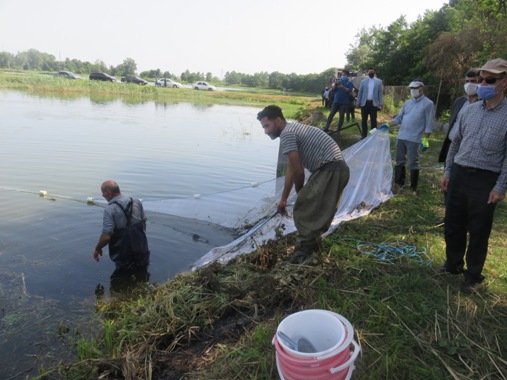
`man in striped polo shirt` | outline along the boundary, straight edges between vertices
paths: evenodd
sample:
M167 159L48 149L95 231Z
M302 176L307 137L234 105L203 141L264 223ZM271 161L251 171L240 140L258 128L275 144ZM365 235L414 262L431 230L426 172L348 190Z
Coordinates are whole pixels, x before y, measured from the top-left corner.
M306 262L314 252L320 251L321 245L321 234L327 231L336 213L343 190L349 179L349 169L343 158L340 148L332 138L320 129L312 126L296 123L287 123L280 108L274 104L264 108L257 116L266 134L274 140L280 136L282 153L287 155L288 163L283 192L277 208L282 215L286 214L287 201L293 186L297 194L297 199L294 206L293 216L295 225L298 232L295 253L288 262L298 264ZM312 173L305 184L305 168Z

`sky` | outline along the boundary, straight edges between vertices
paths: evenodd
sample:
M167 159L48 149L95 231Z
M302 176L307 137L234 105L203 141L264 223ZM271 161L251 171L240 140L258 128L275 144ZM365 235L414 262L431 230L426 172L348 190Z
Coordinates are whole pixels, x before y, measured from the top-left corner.
M357 3L336 0L120 0L0 0L0 50L15 54L32 48L55 56L56 60L76 59L93 63L100 59L108 66L118 66L128 57L135 60L139 72L158 68L178 76L187 69L191 72L211 73L221 78L229 71L251 74L262 71L301 74L320 73L330 68L343 67L346 63L346 53L356 42L355 36L363 28L386 27L404 14L409 23L415 21L428 10L439 10L448 1L440 0L388 0L384 4L377 0L363 0Z

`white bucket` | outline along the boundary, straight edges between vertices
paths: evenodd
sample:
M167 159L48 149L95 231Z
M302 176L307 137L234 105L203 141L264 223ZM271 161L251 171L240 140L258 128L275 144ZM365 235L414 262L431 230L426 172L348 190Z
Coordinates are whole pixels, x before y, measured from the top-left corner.
M304 359L316 359L327 356L332 353L343 344L347 336L344 325L336 316L336 314L325 310L311 309L295 313L288 316L280 323L277 329L277 333L282 332L296 342L300 339L305 339L316 349L315 353L300 352L290 347L281 339L279 341L284 350L292 356Z
M359 346L354 340L354 329L350 322L339 314L325 310L308 310L287 316L280 324L273 338L273 344L276 349L276 362L279 375L281 380L350 380L355 368L354 363L361 350ZM283 339L278 339L278 335L281 330L292 340L296 341L302 336L319 351L314 353L298 352L287 346ZM344 334L336 333L337 329ZM303 334L297 335L302 330Z

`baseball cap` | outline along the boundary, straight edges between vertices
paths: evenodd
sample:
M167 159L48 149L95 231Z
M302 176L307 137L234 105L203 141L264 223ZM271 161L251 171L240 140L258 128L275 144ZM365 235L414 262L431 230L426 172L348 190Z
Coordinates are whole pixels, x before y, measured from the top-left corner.
M410 83L408 87L413 88L417 88L425 85L424 84L422 81L414 81L410 82Z
M507 73L507 61L499 58L488 61L483 67L480 68L481 71L486 71L495 74Z

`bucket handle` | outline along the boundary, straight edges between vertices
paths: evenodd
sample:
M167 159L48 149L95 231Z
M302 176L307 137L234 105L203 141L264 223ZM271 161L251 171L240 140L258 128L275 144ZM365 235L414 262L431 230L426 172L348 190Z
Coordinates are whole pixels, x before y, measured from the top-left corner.
M353 340L351 343L354 345L354 351L348 360L343 364L337 367L331 368L330 370L331 374L334 374L352 365L357 358L361 350L358 344ZM350 370L349 373L350 375Z

